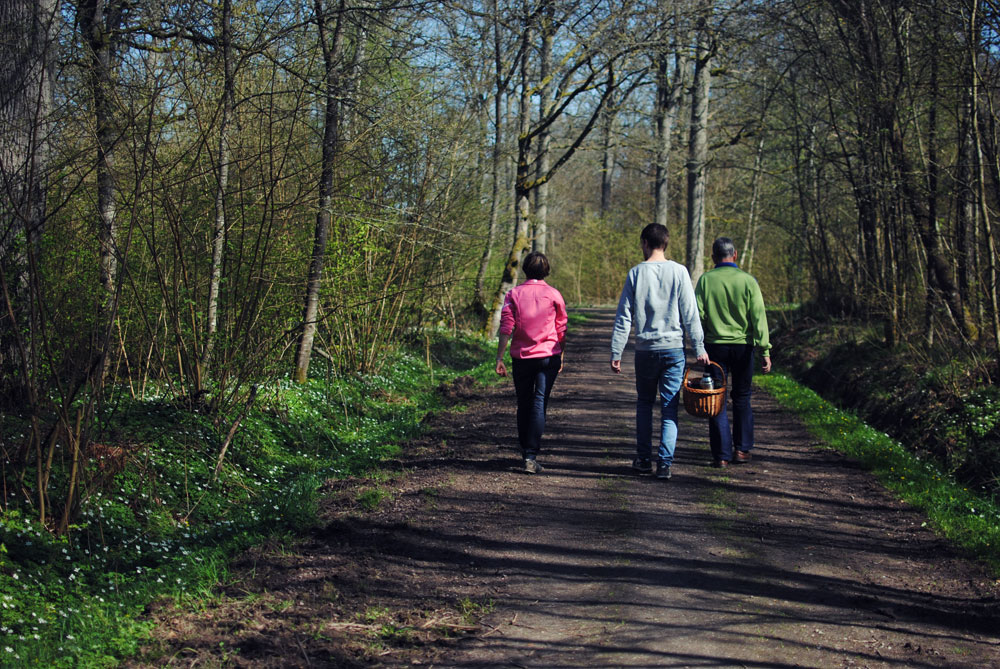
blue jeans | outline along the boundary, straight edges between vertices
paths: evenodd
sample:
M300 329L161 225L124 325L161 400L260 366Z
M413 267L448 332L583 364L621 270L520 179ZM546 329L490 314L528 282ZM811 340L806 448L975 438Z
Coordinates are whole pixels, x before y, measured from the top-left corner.
M685 358L683 348L655 351L635 351L635 368L637 399L636 406L636 453L638 458L651 459L652 447L652 412L655 401L659 400L661 417L659 446L657 454L658 462L667 465L672 465L677 435L678 398L685 364Z
M710 446L713 457L717 460L731 460L734 448L743 451L750 451L753 447L754 438L751 402L751 394L754 359L754 346L747 344L706 344L705 348L711 360L721 365L728 375L729 387L729 395L732 403L733 417L731 430L725 403L719 414L709 420L709 430Z
M512 358L512 373L517 399L517 412L516 417L519 441L524 459L535 459L539 451L541 438L544 431L546 410L552 387L561 366L561 354L549 357L524 359Z

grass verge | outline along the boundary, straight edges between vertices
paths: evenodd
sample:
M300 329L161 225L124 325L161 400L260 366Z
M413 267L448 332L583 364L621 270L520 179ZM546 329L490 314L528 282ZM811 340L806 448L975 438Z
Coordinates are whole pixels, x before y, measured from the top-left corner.
M1000 508L989 494L968 489L942 473L936 464L909 451L900 443L871 427L854 415L838 409L809 389L780 374L755 376L755 382L783 406L796 412L810 431L827 447L844 453L857 460L874 473L884 485L903 499L926 513L929 525L969 554L985 562L996 576L1000 576Z

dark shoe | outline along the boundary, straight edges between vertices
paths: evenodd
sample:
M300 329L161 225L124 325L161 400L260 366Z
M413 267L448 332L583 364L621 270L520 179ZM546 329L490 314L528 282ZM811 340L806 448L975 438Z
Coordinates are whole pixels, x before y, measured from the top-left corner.
M650 459L640 458L636 457L632 462L631 469L636 472L646 474L652 473L652 465Z
M669 480L671 477L671 466L662 463L658 463L656 471L656 478L662 480Z
M750 462L752 458L752 454L748 451L737 450L734 454L733 462L736 464L740 464Z
M730 462L728 460L718 459L713 461L712 467L719 468L725 468L729 466Z
M526 473L531 474L538 474L544 471L543 467L537 463L535 459L524 459L524 469Z

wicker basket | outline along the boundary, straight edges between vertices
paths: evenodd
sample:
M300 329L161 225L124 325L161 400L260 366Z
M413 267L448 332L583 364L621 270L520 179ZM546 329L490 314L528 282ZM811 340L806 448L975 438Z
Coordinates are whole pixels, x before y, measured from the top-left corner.
M690 415L701 418L710 418L719 414L724 407L726 391L726 378L725 371L718 363L710 362L709 364L718 367L721 373L723 381L721 387L710 389L695 388L688 385L688 376L690 372L690 367L685 370L682 385L682 392L685 409Z

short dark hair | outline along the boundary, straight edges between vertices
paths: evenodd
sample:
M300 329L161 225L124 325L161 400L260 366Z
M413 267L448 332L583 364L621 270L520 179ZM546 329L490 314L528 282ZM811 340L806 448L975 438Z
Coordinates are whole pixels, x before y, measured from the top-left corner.
M528 279L541 280L550 274L550 265L548 260L544 254L539 252L531 252L525 258L522 263L522 268Z
M720 259L732 257L736 251L734 243L730 238L724 237L719 237L713 242L712 251L712 257L716 259Z
M664 225L656 223L651 223L643 229L640 236L640 240L646 243L647 247L651 249L666 249L669 241L669 231Z

